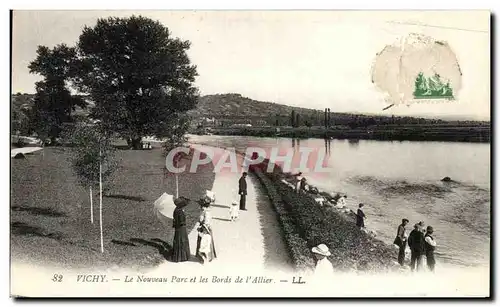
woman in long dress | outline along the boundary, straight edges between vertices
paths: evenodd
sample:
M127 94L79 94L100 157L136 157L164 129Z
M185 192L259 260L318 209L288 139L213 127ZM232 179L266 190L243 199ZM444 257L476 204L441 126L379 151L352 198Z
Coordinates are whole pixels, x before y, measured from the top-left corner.
M199 218L198 227L198 235L196 252L196 256L204 263L207 261L211 261L216 258L216 254L212 228L211 226L212 220L210 210L211 199L205 197L199 201L202 211ZM210 240L210 249L203 251L200 254L200 249L204 233L208 233Z
M188 204L188 200L184 198L178 198L173 202L176 206L173 215L173 226L175 229L173 244L172 259L173 262L181 262L188 261L190 257L190 249L188 235L186 227L186 218L185 213L183 208Z

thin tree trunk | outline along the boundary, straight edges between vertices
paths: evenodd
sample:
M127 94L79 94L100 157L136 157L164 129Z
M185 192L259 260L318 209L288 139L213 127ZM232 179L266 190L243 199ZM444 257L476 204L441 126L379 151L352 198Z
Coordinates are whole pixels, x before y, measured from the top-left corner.
M178 175L176 172L175 176L176 186L176 198L180 197L179 196L179 192L178 181Z
M100 206L99 210L100 220L100 238L101 248L101 252L104 253L103 238L103 229L102 210L102 163L100 158L99 161L99 178L100 198ZM101 151L99 155L101 158Z
M90 201L90 214L91 222L93 225L93 201L92 190L92 186L89 187Z
M137 137L139 138L132 138L131 141L132 148L135 150L139 150L142 149L142 137Z

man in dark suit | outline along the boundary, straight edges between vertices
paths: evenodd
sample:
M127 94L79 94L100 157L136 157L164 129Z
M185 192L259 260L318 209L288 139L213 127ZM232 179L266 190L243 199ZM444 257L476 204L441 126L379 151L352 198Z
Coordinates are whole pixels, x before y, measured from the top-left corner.
M408 240L408 244L410 248L411 252L411 261L410 263L411 271L415 270L420 271L422 267L423 261L423 257L425 253L425 240L423 230L424 232L424 224L422 221L414 225L414 229L410 234Z
M243 173L239 180L239 190L238 194L240 195L240 210L246 210L245 206L246 206L247 185L246 181L247 173L248 172L243 172Z

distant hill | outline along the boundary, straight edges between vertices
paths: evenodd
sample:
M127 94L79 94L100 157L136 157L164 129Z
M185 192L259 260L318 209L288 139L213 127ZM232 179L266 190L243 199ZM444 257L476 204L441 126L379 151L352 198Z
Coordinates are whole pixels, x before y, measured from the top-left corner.
M295 107L269 102L257 101L238 94L230 93L232 94L226 94L206 95L201 97L196 109L188 112L193 118L202 117L264 117L277 114L284 115L290 115L293 109L297 112L306 114L318 112L312 109Z
M295 107L271 102L266 102L254 100L235 93L226 94L206 95L201 97L196 109L189 111L188 114L195 119L201 118L234 119L250 119L260 118L267 121L268 124L274 124L276 118L280 118L280 124L286 125L287 124L293 110L300 115L302 123L308 121L314 124L322 125L324 116L323 110L316 110L312 109ZM431 124L450 122L439 119L430 119L407 117L397 117L377 115L369 115L331 112L331 117L334 123L339 124L345 124L356 118L360 120L369 119L379 123L392 121L396 123ZM19 93L12 95L12 112L18 112L23 108L27 108L31 107L34 94L24 94ZM88 110L83 110L78 108L75 113L79 115L84 115L88 113ZM475 121L466 121L469 122L477 122Z
M226 118L249 119L260 118L273 125L277 117L280 117L281 124L286 124L291 116L292 110L301 115L301 123L307 121L311 122L315 125L323 125L324 117L324 110L295 107L271 102L266 102L254 100L235 93L225 94L206 95L201 97L199 102L197 108L188 112L193 118L199 118L203 117L221 119ZM475 123L479 123L479 121L451 118L441 119L427 115L426 118L379 115L374 114L348 113L338 113L331 109L331 118L332 122L338 125L347 125L354 120L362 121L367 120L379 124L416 124Z

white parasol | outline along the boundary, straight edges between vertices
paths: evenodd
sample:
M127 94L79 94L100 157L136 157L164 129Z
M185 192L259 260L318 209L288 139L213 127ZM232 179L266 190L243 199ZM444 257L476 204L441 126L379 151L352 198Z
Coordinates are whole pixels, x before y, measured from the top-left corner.
M166 225L170 225L170 219L173 219L173 213L176 207L174 203L174 196L166 193L163 193L154 203L154 211L159 220Z

